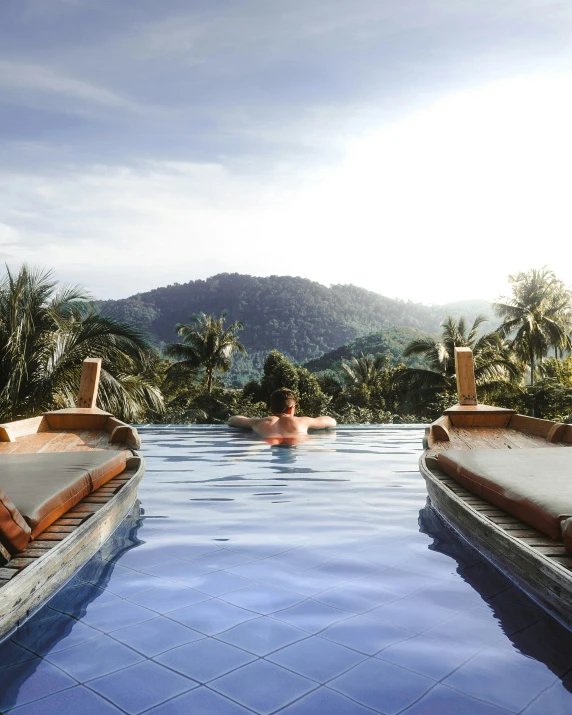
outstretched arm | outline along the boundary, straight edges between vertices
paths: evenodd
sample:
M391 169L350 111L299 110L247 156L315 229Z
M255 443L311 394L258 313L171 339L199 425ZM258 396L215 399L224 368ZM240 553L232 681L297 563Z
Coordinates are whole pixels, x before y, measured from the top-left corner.
M258 418L250 418L242 416L231 416L227 422L227 426L242 428L252 428L261 420Z
M322 416L315 418L307 418L307 427L310 429L323 429L332 428L336 426L336 421L334 418L327 416Z

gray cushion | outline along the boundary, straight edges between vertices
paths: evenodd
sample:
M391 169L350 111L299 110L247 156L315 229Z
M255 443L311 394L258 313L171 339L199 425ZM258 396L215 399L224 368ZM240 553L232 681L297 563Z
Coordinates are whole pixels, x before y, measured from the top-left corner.
M31 528L33 538L92 491L124 470L127 456L125 451L96 450L64 453L9 454L0 456L0 486L8 496Z
M572 516L572 448L537 448L531 449L450 450L439 454L438 461L442 470L469 490L501 508L554 539L562 539L561 521Z

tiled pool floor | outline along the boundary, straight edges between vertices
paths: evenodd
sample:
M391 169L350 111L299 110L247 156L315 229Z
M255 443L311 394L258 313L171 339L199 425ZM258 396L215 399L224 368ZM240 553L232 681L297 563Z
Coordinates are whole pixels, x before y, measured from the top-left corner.
M0 711L21 715L143 713L158 715L237 715L249 713L296 715L364 715L373 713L419 715L569 715L572 711L572 634L549 617L446 526L426 503L426 489L417 468L422 432L415 428L340 429L334 434L318 434L294 448L272 447L247 435L222 428L143 429L142 436L148 471L139 491L141 504L109 543L44 608L0 646Z

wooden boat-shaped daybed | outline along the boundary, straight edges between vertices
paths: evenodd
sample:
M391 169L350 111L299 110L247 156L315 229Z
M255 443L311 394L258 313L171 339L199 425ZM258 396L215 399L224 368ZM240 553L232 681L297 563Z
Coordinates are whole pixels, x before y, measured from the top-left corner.
M90 559L120 524L135 502L138 485L144 473L144 459L136 452L141 443L136 430L95 406L101 363L97 358L84 361L77 407L45 413L38 417L0 425L0 640L24 621L66 582Z
M519 415L512 410L477 404L472 353L469 348L456 348L455 355L459 401L427 429L420 464L432 505L455 529L539 603L568 627L572 627L572 449L572 425Z

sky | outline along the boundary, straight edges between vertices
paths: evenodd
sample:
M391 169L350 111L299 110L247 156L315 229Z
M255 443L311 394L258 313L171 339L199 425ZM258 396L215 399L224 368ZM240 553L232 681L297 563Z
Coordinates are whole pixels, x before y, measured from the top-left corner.
M14 270L23 262L52 269L61 281L83 284L98 298L121 298L160 286L204 278L222 272L303 276L325 284L352 283L385 295L430 304L473 298L493 300L509 291L507 275L547 264L563 282L572 285L572 3L568 0L103 0L2 0L0 7L0 260Z

